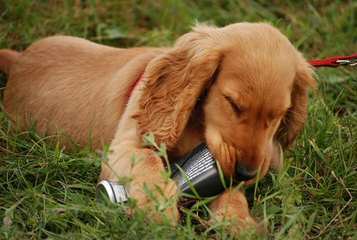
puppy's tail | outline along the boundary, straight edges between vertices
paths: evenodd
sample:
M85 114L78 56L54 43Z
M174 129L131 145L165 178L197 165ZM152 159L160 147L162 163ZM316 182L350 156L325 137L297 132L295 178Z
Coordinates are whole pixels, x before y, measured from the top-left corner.
M8 74L13 64L16 62L20 55L20 53L16 51L5 49L1 49L0 52L0 71L6 74Z

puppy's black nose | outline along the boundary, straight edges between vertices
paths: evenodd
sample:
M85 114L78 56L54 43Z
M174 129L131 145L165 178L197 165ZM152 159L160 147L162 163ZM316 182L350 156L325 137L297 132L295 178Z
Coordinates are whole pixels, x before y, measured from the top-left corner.
M237 168L237 180L240 181L246 181L252 179L257 175L257 171L256 169L252 170L240 164L239 164Z

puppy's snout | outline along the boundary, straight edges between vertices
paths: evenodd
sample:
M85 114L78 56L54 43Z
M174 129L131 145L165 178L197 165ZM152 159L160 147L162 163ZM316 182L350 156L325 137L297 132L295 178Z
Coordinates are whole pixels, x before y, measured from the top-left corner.
M257 170L255 169L251 169L243 165L239 164L236 170L237 176L237 180L240 181L246 181L254 178L257 174Z

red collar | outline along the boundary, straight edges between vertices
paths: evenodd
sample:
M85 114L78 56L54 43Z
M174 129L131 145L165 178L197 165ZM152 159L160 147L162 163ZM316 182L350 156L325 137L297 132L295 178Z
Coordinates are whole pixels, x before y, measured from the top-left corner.
M139 76L129 87L127 92L125 96L126 98L126 103L128 103L131 96L134 90L140 81L144 80L143 79L144 72L142 72Z

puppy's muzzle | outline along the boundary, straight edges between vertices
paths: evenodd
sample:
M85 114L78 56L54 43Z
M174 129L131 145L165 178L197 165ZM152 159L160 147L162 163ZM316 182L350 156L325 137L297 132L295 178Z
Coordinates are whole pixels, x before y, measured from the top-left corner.
M257 174L257 170L255 169L250 169L241 164L240 163L237 167L236 172L237 180L240 181L245 181L255 178Z

